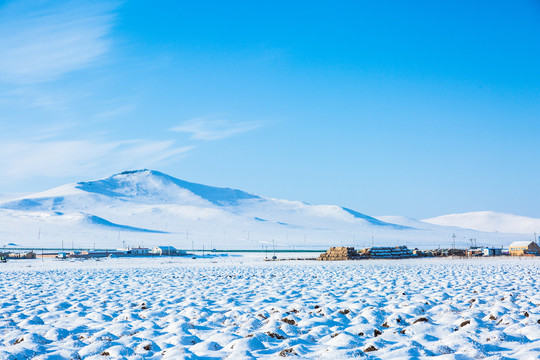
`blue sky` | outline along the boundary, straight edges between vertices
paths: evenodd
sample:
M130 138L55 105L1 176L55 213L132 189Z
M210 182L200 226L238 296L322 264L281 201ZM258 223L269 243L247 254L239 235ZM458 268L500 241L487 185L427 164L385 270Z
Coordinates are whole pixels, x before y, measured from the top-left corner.
M540 2L532 1L457 1L444 3L431 1L253 2L171 2L158 6L145 1L106 2L50 1L6 1L0 7L0 155L0 193L40 191L69 182L100 178L126 169L152 168L189 181L238 188L258 194L319 204L338 204L372 215L402 215L419 218L459 212L490 210L540 217L540 173Z

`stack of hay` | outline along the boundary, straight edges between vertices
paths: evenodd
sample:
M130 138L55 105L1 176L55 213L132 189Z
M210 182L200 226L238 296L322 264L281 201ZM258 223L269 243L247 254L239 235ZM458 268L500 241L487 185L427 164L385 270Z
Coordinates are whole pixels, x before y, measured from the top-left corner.
M352 247L331 247L328 251L324 253L319 256L318 260L324 261L343 260L355 260L360 259L358 252Z

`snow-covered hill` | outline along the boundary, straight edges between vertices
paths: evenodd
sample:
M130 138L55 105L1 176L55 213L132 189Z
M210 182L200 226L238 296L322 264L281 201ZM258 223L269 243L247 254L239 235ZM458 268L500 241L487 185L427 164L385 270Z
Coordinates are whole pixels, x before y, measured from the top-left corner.
M540 219L532 218L510 214L488 211L482 211L480 212L473 212L458 214L452 214L423 220L421 221L436 225L449 226L453 226L487 232L520 233L527 234L540 233Z
M374 218L353 210L334 205L312 205L302 202L269 198L234 189L214 187L183 181L157 171L140 170L124 172L101 180L70 184L39 193L0 203L0 231L3 243L13 242L25 246L49 247L72 246L83 248L94 247L119 248L122 244L151 246L159 244L169 244L182 248L200 247L224 249L262 249L275 243L278 248L323 248L342 245L359 247L370 244L383 245L407 244L420 247L447 246L452 242L451 233L457 233L459 241L467 245L469 237L476 237L479 243L494 244L507 243L523 236L480 233L475 231L437 226L417 221L397 222Z

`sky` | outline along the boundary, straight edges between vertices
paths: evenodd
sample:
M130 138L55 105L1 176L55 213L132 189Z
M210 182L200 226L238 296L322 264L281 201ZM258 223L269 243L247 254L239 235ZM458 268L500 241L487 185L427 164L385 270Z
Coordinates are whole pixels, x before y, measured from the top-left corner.
M37 192L72 182L102 178L124 170L149 168L181 179L210 185L231 187L261 195L318 204L339 204L369 215L401 215L420 219L451 213L490 210L540 218L540 2L535 0L501 1L258 1L203 2L171 1L157 4L145 1L0 1L0 194Z

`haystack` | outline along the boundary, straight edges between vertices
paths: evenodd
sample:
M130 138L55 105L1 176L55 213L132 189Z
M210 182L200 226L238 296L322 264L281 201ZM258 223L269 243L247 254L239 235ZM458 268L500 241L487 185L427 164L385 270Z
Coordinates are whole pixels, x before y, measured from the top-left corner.
M360 259L360 256L356 250L352 247L331 247L328 251L324 253L319 256L318 260L324 261L345 260L355 260Z

